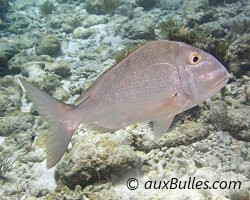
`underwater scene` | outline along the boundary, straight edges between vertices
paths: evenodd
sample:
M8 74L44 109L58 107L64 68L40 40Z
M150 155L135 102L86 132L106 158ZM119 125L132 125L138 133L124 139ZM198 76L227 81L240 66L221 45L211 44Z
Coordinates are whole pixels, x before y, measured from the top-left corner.
M158 199L175 200L250 200L250 4L250 0L55 0L0 0L0 200L61 200L124 200Z

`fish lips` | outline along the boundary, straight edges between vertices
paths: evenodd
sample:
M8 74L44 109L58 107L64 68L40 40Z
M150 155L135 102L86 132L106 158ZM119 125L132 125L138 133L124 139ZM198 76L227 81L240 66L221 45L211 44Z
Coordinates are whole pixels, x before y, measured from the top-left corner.
M211 87L208 89L213 90L218 88L219 89L221 89L225 84L226 86L227 81L228 83L229 78L227 75L225 78L217 82Z

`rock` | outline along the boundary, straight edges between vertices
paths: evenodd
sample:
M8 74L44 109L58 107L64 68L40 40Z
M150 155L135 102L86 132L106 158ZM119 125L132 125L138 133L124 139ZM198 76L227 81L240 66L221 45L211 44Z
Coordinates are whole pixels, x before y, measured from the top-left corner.
M23 76L29 77L29 78L35 82L39 82L43 80L43 79L46 75L44 70L43 70L45 67L45 63L40 61L36 62L31 62L25 63L24 67L21 68L22 72L21 72Z
M76 28L73 32L73 38L78 39L86 39L95 34L95 29L89 28L91 29L87 29L83 27L80 27Z
M45 91L49 94L52 95L54 91L56 88L61 86L63 84L59 81L61 81L61 77L55 74L49 74L49 75L43 78L43 81L38 83L39 87Z
M118 0L101 1L97 0L86 0L86 4L85 7L87 11L91 14L98 14L96 15L105 14L113 14L118 6L120 5L120 1Z
M66 77L70 75L70 66L68 62L61 60L56 62L50 63L46 63L45 66L45 71L48 71L63 77Z
M127 38L135 40L143 39L148 40L152 40L156 37L155 32L153 24L153 22L150 18L146 18L140 19L136 18L133 20L131 20L116 29L116 34L118 34L125 38Z
M250 102L250 85L247 85L245 89L245 93L247 97L248 102Z
M6 70L7 64L8 64L8 60L15 54L19 52L19 51L16 45L13 44L5 40L0 40L0 72L4 70Z
M221 23L215 22L209 22L204 24L200 26L199 26L197 30L203 31L205 33L209 35L212 35L214 37L220 38L225 36L225 33L223 27L219 24Z
M164 10L176 10L182 7L182 4L183 0L178 0L174 1L170 0L156 0L156 5L160 8Z
M226 118L227 120L228 109L227 105L224 101L218 100L217 101L211 102L210 109L209 107L208 114L208 120L213 126L219 130L225 130L225 129L227 125L225 122Z
M250 142L250 117L249 112L250 114L250 110L247 106L245 109L235 109L229 110L228 115L228 119L225 120L226 125L225 126L225 130L229 131L232 136L238 139L245 141Z
M230 4L233 3L238 2L238 0L208 0L209 4L209 5L213 6L224 5L226 3Z
M115 13L118 15L125 16L126 16L130 19L131 19L135 16L133 16L133 12L134 8L132 4L124 4L122 5L117 8Z
M21 101L22 91L20 86L10 78L0 78L0 117L2 117L14 111L19 109L21 105Z
M188 145L196 141L202 140L202 139L206 138L209 134L208 128L201 123L192 121L190 121L180 125L179 127L168 132L168 134L164 135L158 142L160 146L172 147L176 147L182 145Z
M228 18L225 22L223 26L229 30L231 32L242 34L247 33L249 33L250 29L250 19L248 15L247 17L244 13L240 13L240 14L228 20Z
M138 163L138 159L136 154L130 145L124 140L121 141L120 137L110 134L93 134L89 133L80 139L81 140L73 147L69 153L65 155L63 159L57 166L55 173L55 178L58 182L59 180L70 188L73 188L77 185L84 187L96 181L108 179L112 177L118 176L135 167Z
M61 87L58 88L57 87L54 93L53 92L53 97L57 99L57 100L64 101L68 100L70 97L70 95Z
M247 103L248 99L246 91L246 87L250 85L250 78L247 76L243 75L241 79L237 79L236 81L226 85L224 89L224 100L227 104L232 106L232 107L237 109L239 108L244 109Z
M24 114L25 113L14 113L11 115L7 115L1 118L0 119L0 136L4 136L5 137L11 134L18 134L18 133L23 131L24 132L31 128L33 125L35 120L33 116L28 113Z
M0 18L4 18L5 13L7 13L9 9L9 1L7 0L0 0Z
M237 76L242 76L243 74L248 75L246 74L250 75L249 68L250 56L249 51L250 53L250 33L243 35L233 42L229 47L229 48L225 57L225 61L229 63L228 68L229 66L230 71L232 72Z
M233 200L249 200L250 196L249 191L246 190L248 189L243 190L241 189L240 191L236 191L234 190L230 192L230 199Z
M61 45L59 40L56 36L52 35L47 35L40 40L35 47L36 53L38 55L47 55L54 56L59 53L60 49L61 49Z
M86 28L88 28L95 25L102 24L106 24L110 21L109 20L107 16L91 15L89 15L83 22L83 26Z
M26 12L14 12L16 13L12 15L8 15L7 14L5 22L6 21L12 22L15 21L15 23L10 23L9 26L6 27L5 31L9 31L7 32L18 35L21 34L19 35L23 34L22 35L26 33L31 32L30 28L29 30L29 25L32 24L31 26L33 26L34 21L30 19Z
M23 67L24 67L24 66L28 61L26 57L25 53L21 52L16 54L8 61L8 70L12 73L17 74L21 72Z
M136 0L136 4L141 7L142 7L146 10L147 10L155 6L156 4L156 0Z
M81 16L72 16L72 14L64 14L63 18L61 15L56 16L58 15L52 17L48 19L48 21L46 25L51 28L55 30L60 30L60 32L64 32L68 34L73 32L74 29L82 25L82 21L85 17L84 18Z

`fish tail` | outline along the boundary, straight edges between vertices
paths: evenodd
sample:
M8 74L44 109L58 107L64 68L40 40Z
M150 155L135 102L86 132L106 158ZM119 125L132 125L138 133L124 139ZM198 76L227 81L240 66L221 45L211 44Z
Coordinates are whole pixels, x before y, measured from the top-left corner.
M46 148L47 168L51 168L57 164L65 152L67 148L73 134L75 130L79 124L77 120L76 116L74 112L74 107L58 101L24 79L20 79L21 82L26 91L28 96L33 102L38 112L48 121L49 127L46 143Z

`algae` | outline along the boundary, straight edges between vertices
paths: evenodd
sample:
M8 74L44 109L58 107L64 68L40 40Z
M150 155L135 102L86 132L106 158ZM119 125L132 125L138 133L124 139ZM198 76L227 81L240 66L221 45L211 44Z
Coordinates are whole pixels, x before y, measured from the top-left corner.
M44 1L42 5L41 5L39 9L40 9L40 12L41 16L46 16L53 13L55 11L55 7L53 3L51 1L47 0L45 1Z
M100 15L101 14L114 14L114 13L116 9L120 4L120 1L118 0L94 0L96 1L91 0L87 0L86 3L86 9L89 13L94 14Z
M130 42L127 44L125 46L122 50L115 52L114 58L115 58L116 63L120 62L122 60L135 50L140 47L144 45L145 43L146 45L146 41L138 41L136 42Z

